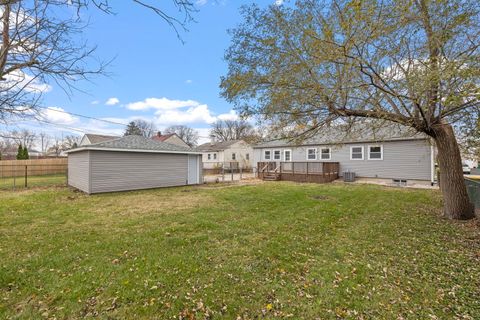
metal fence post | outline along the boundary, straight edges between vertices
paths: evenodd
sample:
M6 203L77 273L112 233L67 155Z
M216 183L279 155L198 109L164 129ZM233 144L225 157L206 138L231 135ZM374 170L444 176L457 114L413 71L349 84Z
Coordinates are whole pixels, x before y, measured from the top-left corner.
M28 167L29 166L25 165L25 170L24 183L24 187L27 188L27 175Z

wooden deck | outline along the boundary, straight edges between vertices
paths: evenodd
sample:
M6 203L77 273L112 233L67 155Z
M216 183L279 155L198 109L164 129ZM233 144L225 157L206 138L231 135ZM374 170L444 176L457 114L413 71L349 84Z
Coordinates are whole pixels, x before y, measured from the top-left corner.
M311 161L309 162L260 162L257 164L258 172L258 179L274 181L279 180L301 182L324 183L332 182L337 179L339 175L339 162L323 162Z

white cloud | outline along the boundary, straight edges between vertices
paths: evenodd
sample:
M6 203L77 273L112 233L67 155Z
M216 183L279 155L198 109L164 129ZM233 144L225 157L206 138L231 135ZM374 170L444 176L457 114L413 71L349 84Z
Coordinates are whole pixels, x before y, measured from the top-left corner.
M189 79L188 79L184 82L187 84L192 84L193 82L193 80Z
M279 6L283 4L284 2L284 0L275 0L275 5Z
M117 104L121 101L119 99L115 97L112 97L108 99L105 103L107 105L108 105L112 106Z
M175 109L179 108L192 107L196 107L200 105L200 103L196 101L192 100L171 100L167 98L163 97L164 98L148 98L142 101L135 102L127 104L127 108L131 110L136 110L136 111L153 109L164 110Z
M217 118L220 120L238 120L238 115L235 110L231 110L227 113L218 115Z
M50 108L43 109L40 114L43 119L49 122L57 124L65 125L69 125L77 123L79 119L67 113L66 114L64 109L59 107L48 107Z
M197 4L195 5L202 6L208 3L208 0L197 0L196 3Z
M95 100L91 102L91 105L96 105L100 103L98 100Z
M235 120L239 118L235 111L231 110L229 112L217 115L211 111L208 105L194 100L176 100L163 97L161 98L148 98L141 101L133 102L126 105L126 108L133 111L145 111L154 110L154 116L153 121L159 127L178 124L210 124L218 120Z
M186 124L197 123L203 123L210 124L216 121L216 117L212 115L207 105L205 104L201 104L203 105L193 106L185 110L174 109L164 110L158 110L155 114L155 122L160 125Z
M33 93L43 93L48 92L52 90L52 86L42 82L37 78L18 70L4 76L5 80L0 82L0 87L8 90L13 89L24 90Z

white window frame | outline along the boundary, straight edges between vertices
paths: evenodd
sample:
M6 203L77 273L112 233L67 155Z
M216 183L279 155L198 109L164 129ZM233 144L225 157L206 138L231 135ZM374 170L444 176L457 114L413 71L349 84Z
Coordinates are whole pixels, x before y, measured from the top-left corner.
M272 158L272 154L271 150L264 150L264 160L271 160ZM266 154L268 153L269 154L268 159L266 155Z
M282 159L282 154L281 150L277 149L275 150L273 150L273 160L276 161L281 161ZM280 153L279 154L279 158L276 158L275 155L276 152Z
M358 145L354 146L350 146L350 160L355 161L360 160L360 161L365 159L364 154L364 146ZM353 151L352 153L353 149L354 148L361 148L362 152L362 158L360 159L354 158L352 157Z
M217 153L213 153L213 159L216 160L217 158Z
M368 145L368 160L383 160L383 145ZM380 158L371 158L370 154L371 152L370 148L372 147L380 147L381 151L380 152Z
M307 148L306 151L306 160L309 161L316 161L318 157L318 149L316 148ZM311 150L315 150L315 158L313 159L309 159L309 151Z
M232 152L231 157L232 160L237 160L236 157L236 153L234 152Z
M291 162L292 160L292 150L290 149L285 149L284 152L284 161L287 162ZM290 159L288 160L286 159L286 155L287 151L290 155Z
M210 160L211 160L211 155L209 152L207 155L207 159Z
M331 160L331 155L332 151L330 147L323 147L319 148L320 152L319 151L320 160ZM322 150L325 150L323 149L327 149L329 150L328 154L328 158L323 158L322 155L323 155Z

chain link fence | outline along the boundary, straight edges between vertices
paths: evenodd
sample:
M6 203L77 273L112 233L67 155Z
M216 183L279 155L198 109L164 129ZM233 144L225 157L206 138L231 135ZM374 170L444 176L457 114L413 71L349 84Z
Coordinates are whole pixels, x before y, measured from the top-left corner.
M218 162L214 163L208 162L210 163L204 163L203 174L203 179L205 183L224 182L231 182L254 178L255 176L251 167L245 167L237 162Z

